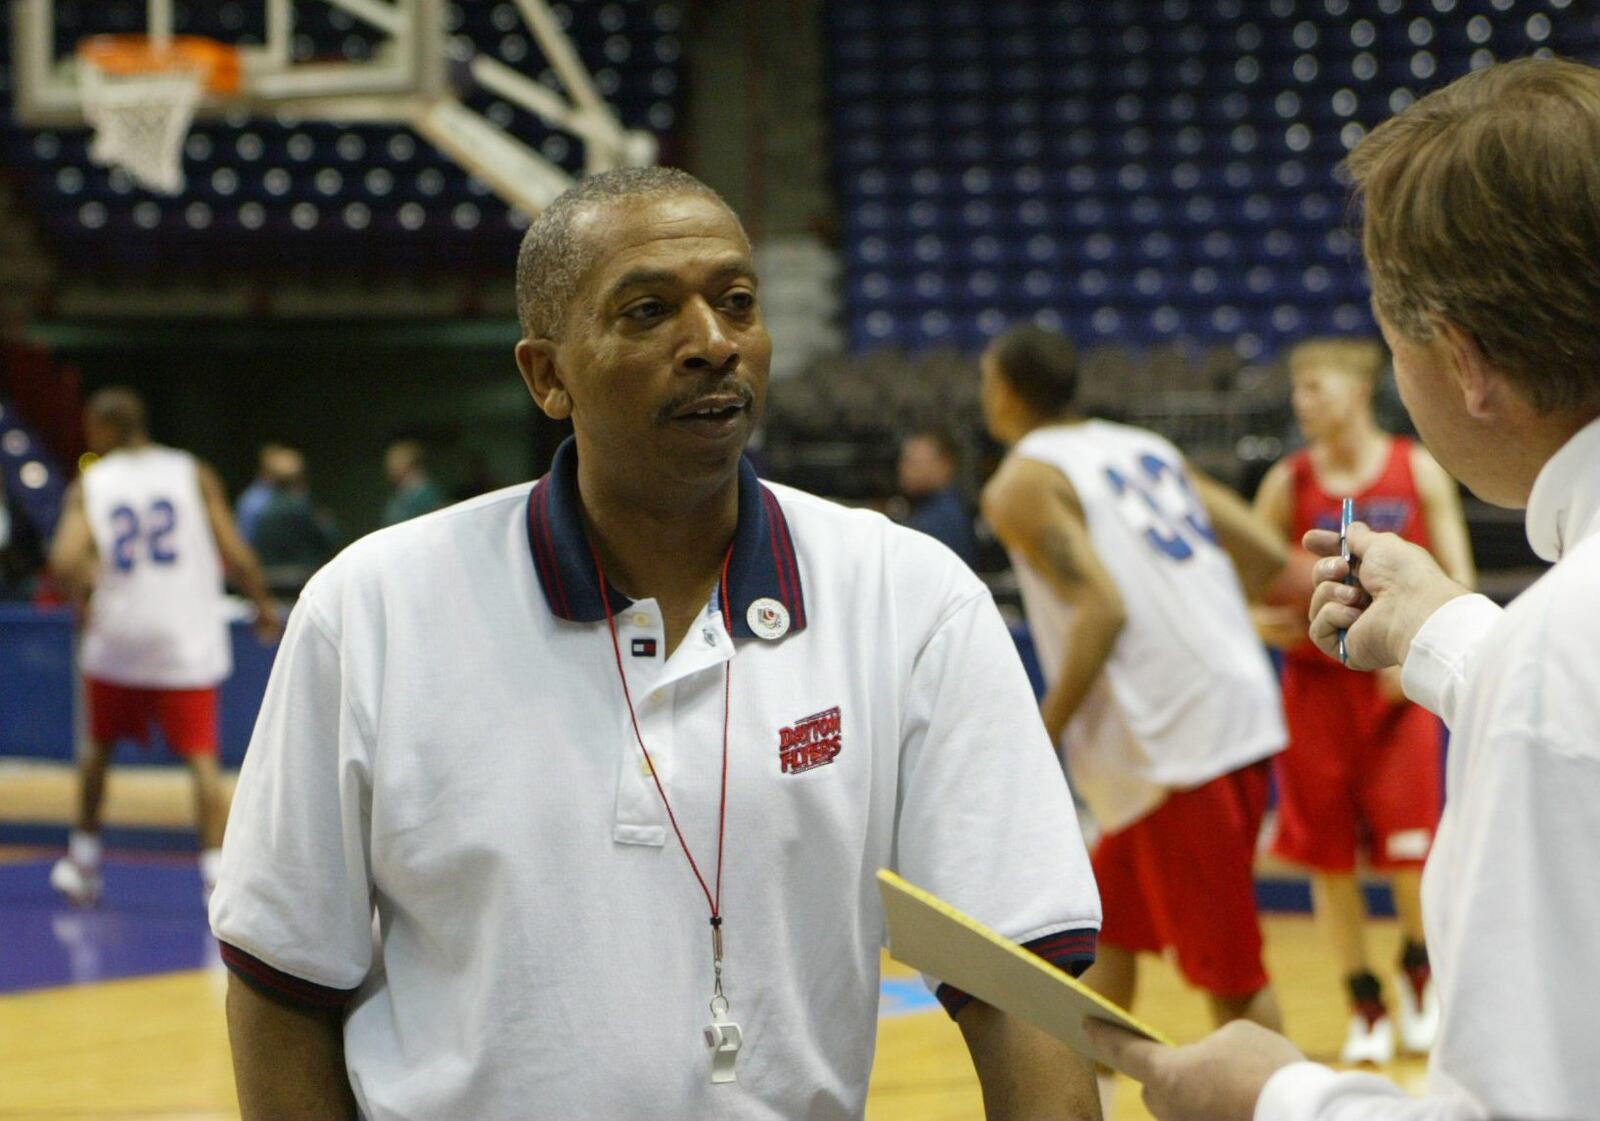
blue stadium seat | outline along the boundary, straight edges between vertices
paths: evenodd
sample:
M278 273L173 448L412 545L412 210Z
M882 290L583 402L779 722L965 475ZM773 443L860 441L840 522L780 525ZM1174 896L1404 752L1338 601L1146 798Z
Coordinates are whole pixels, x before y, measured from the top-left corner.
M1462 0L1442 12L1433 0L1285 0L1145 3L1132 0L982 0L864 5L835 0L826 6L826 41L830 44L837 180L843 207L852 346L980 345L1004 321L1047 312L1091 341L1235 340L1248 357L1304 332L1371 330L1357 244L1350 233L1338 163L1369 127L1428 90L1487 60L1546 48L1593 60L1600 56L1600 27L1547 0ZM870 273L876 305L861 306Z
M1090 341L1238 340L1247 358L1306 331L1363 331L1372 325L1337 163L1370 127L1424 91L1492 58L1548 48L1595 60L1600 28L1555 4L1465 0L1443 12L1429 0L1382 0L1381 6L1318 0L1137 3L1132 0L1002 0L870 5L834 0L826 9L852 345L979 345L1006 321L1049 312Z

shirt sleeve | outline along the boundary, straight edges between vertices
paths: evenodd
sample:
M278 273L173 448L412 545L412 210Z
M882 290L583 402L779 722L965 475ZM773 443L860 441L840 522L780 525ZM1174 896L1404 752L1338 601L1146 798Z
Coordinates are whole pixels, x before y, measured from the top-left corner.
M1071 798L1017 651L989 594L985 590L960 602L936 628L915 659L901 742L901 783L897 816L896 869L900 875L1075 975L1092 964L1102 911ZM970 998L942 984L935 990L952 1015Z
M338 1008L349 1000L368 973L372 956L372 897L368 858L369 738L349 698L340 651L310 597L303 597L293 612L277 656L233 800L210 918L223 960L242 980L275 999L302 1007Z
M1380 1077L1362 1073L1340 1073L1313 1063L1301 1062L1283 1068L1270 1078L1257 1102L1253 1121L1482 1121L1487 1115L1471 1102L1458 1098L1429 1097L1421 1100L1404 1094L1396 1085Z
M1453 728L1458 724L1463 687L1469 674L1472 661L1482 642L1503 614L1503 610L1485 596L1475 594L1456 598L1443 605L1430 616L1414 637L1402 671L1402 687L1409 698L1438 716Z

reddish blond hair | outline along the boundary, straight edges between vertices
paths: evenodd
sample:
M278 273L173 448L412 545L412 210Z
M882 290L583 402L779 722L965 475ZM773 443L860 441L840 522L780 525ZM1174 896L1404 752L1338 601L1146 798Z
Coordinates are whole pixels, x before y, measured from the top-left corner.
M1288 365L1291 373L1316 367L1330 367L1360 378L1372 384L1376 383L1387 362L1387 351L1381 343L1373 339L1328 337L1309 339L1295 345L1288 353Z

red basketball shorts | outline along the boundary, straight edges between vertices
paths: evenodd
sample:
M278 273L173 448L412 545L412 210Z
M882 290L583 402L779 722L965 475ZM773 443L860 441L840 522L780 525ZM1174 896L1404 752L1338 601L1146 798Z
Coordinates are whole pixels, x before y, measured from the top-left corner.
M1173 792L1155 811L1124 829L1102 837L1093 853L1093 868L1101 892L1104 915L1101 943L1129 951L1159 953L1171 948L1183 975L1195 986L1218 997L1237 998L1253 995L1268 984L1254 892L1253 861L1268 797L1269 765L1265 759L1190 790Z
M108 744L121 739L132 739L142 746L147 744L152 724L159 728L170 750L182 756L216 755L218 748L218 688L186 689L165 689L132 687L90 679L86 683L91 738L97 743Z
M1292 660L1285 667L1283 682L1290 747L1275 760L1279 800L1278 832L1272 850L1284 859L1320 871L1345 874L1354 870L1358 851L1365 848L1369 865L1377 869L1414 868L1424 864L1442 808L1441 724L1431 713L1409 702L1392 703L1381 694L1377 677L1336 666L1305 665Z

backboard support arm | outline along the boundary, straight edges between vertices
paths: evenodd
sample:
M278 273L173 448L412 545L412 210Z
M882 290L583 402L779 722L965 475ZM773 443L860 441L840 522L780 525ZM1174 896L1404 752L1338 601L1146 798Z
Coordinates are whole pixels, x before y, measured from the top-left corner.
M338 121L407 123L515 207L534 215L573 181L563 169L461 102L447 79L449 41L444 29L444 0L322 0L327 4L369 25L385 36L371 60L296 62L294 54L296 0L265 0L265 42L238 48L245 81L238 97L206 96L198 111L203 118L231 110ZM482 54L462 59L476 84L582 143L586 172L654 163L658 149L653 134L624 128L546 0L515 0L516 6L562 87L554 91L499 60ZM74 57L57 58L53 0L0 0L12 3L16 116L33 128L84 123ZM174 0L146 0L147 34L156 46L174 34Z

